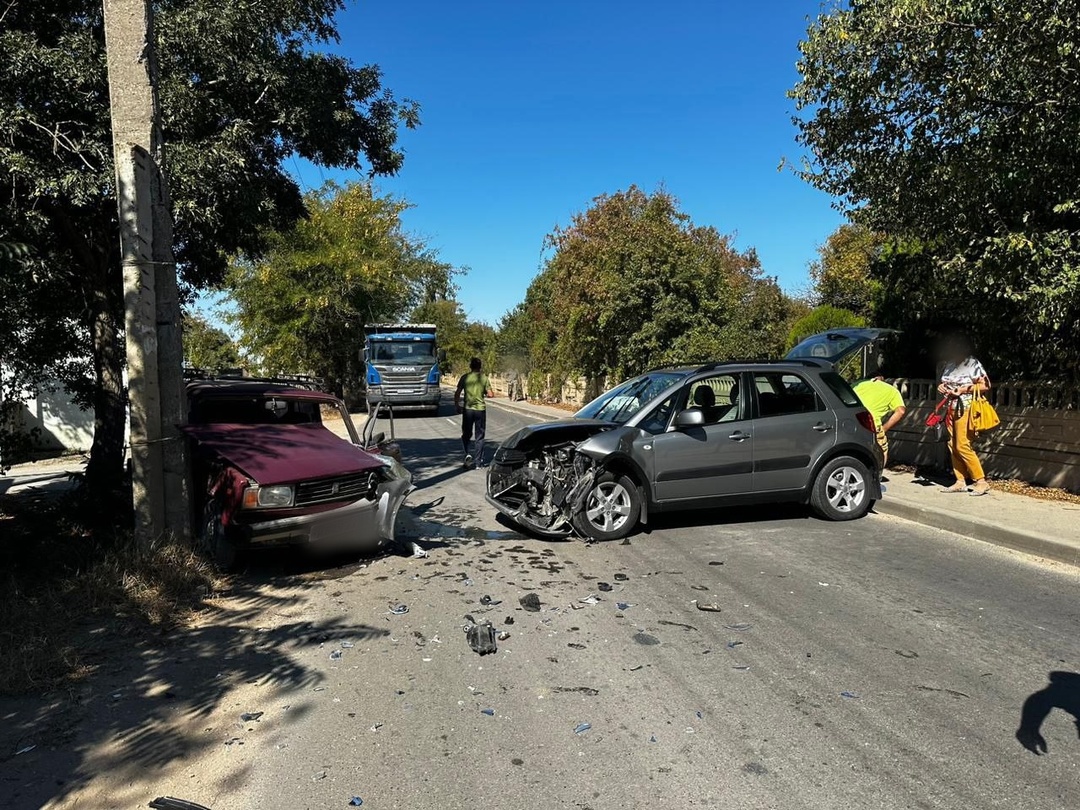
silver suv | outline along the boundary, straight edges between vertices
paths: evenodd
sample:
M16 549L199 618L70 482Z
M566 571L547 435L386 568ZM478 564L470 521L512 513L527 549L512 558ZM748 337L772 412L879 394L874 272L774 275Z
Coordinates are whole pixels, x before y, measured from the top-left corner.
M862 517L881 496L882 453L877 445L873 420L847 383L828 362L806 359L763 363L719 363L698 367L671 367L650 372L618 385L583 408L573 419L535 425L517 432L499 447L488 472L487 501L522 527L546 536L563 536L574 532L594 540L623 538L653 513L751 503L803 502L827 520L850 520Z

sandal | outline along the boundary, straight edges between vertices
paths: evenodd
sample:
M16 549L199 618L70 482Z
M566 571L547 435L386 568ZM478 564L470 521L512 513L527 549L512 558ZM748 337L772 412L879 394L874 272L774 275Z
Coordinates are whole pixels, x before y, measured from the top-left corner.
M984 480L981 483L977 483L971 490L969 494L972 496L983 496L988 494L991 489L989 483Z
M966 484L959 481L949 487L942 489L941 492L946 493L956 493L965 492L969 490Z

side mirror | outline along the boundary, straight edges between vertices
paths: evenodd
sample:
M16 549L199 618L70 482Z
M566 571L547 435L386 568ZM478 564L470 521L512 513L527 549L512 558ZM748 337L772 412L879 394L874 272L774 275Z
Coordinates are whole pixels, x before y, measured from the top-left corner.
M676 415L674 423L675 428L679 430L684 430L692 428L701 427L705 426L705 415L701 408L687 408Z

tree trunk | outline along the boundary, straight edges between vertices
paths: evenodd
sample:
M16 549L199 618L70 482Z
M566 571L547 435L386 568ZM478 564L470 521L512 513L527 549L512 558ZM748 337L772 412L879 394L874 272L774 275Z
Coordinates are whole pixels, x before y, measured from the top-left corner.
M102 505L101 512L111 520L118 517L115 507L128 502L123 495L125 434L126 426L126 397L123 374L125 352L121 326L122 315L112 289L119 283L107 270L98 274L94 287L87 297L95 379L94 401L95 417L95 433L86 475L88 489L93 502Z

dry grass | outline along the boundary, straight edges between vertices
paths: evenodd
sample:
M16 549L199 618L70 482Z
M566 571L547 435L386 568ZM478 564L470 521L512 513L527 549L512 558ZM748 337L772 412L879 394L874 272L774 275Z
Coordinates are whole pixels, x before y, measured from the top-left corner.
M3 573L0 583L0 693L13 694L47 690L83 678L93 670L92 651L113 640L148 632L160 632L185 622L227 584L206 561L184 545L163 542L148 549L139 548L129 539L114 540L104 547L59 519L60 512L48 510L27 520L0 509L0 522L6 530Z
M1080 504L1080 495L1061 488L1046 487L1032 484L1016 479L1005 479L988 476L993 483L993 488L998 491L1021 495L1041 500L1076 504ZM909 465L890 464L890 469L914 474L918 469Z

